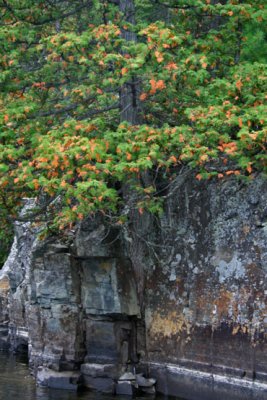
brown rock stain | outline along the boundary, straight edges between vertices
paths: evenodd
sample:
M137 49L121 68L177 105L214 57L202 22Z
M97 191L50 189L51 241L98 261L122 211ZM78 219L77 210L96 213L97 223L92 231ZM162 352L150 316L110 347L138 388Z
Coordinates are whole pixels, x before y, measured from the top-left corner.
M5 276L0 279L0 294L3 294L6 295L10 288L10 285L9 280L7 276Z
M229 316L229 310L230 306L233 301L233 293L222 288L220 291L218 296L216 300L215 298L214 304L217 308L217 314L219 319L221 319Z
M152 315L151 320L150 327L149 331L151 336L159 336L170 337L175 335L179 336L182 332L186 332L188 335L190 334L191 326L190 322L186 319L184 315L175 311L166 313L164 316L157 312Z

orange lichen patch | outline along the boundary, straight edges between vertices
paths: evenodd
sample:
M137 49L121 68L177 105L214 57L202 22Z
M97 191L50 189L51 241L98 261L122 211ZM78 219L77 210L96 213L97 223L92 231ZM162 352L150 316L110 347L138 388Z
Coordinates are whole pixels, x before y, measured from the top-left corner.
M156 312L151 316L149 332L151 336L158 336L169 337L179 335L183 332L186 332L189 336L191 328L191 324L188 321L183 314L175 311L166 313L166 315L161 315L160 313Z
M207 306L210 304L211 296L213 296L211 292L207 291L207 293L203 293L197 297L197 298L196 302L198 311L203 313L207 310Z
M212 303L212 301L216 295L215 293L214 295L212 288L211 289L207 283L208 281L208 277L209 276L204 273L199 275L198 276L194 287L194 291L196 294L195 299L196 303L197 311L198 316L206 314L208 312L213 310Z
M233 298L233 293L222 288L219 293L217 298L215 299L214 304L216 307L217 311L217 315L220 321L224 316L224 318L229 316L229 311L231 304L232 306Z
M232 335L237 335L235 334L240 333L247 334L248 332L248 327L245 325L238 324L234 326L232 330Z
M10 287L10 285L9 280L7 276L3 276L0 280L0 294L5 294L9 291Z

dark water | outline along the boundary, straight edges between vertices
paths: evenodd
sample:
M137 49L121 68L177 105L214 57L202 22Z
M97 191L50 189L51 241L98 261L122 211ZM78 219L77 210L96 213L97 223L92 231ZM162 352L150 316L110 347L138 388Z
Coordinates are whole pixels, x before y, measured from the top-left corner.
M5 354L0 352L0 400L81 400L129 400L129 397L121 396L102 395L94 392L85 391L76 393L66 391L47 389L36 387L33 377L30 375L26 361L21 358ZM148 396L150 397L141 397L135 399L137 400L166 400L167 397L158 396L154 397ZM172 398L172 400L183 400L178 398Z

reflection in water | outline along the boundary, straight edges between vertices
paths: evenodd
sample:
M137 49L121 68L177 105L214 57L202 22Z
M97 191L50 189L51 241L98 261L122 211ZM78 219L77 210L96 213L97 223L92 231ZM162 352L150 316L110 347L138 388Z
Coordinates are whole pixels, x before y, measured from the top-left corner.
M27 362L21 358L5 354L0 352L0 400L76 400L80 399L85 400L129 400L130 397L105 395L86 391L76 393L76 392L65 391L48 389L36 387L35 382L28 369ZM156 399L150 396L148 397L144 397L136 398L136 400L147 400ZM156 400L168 399L165 397L157 396Z

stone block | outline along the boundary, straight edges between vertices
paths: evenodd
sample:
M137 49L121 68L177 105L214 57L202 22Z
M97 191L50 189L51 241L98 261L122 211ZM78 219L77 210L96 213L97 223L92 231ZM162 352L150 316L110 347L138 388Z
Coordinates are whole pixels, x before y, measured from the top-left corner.
M89 376L93 378L98 377L106 377L110 378L115 379L118 377L118 366L115 364L102 364L88 363L84 363L86 364L82 364L80 370L83 376L84 375Z
M80 385L81 377L80 373L71 371L60 372L49 369L43 367L39 367L37 373L37 383L41 386L57 389L69 390L76 391Z
M92 390L101 391L99 392L113 394L114 392L114 380L110 378L98 377L92 377L87 375L83 375L83 385L88 388Z
M123 382L118 382L116 385L116 395L127 395L132 396L137 392L137 388L132 384L132 381L121 381Z
M111 321L106 321L86 320L86 337L87 359L88 362L104 363L108 363L111 361L117 361L119 357L118 350L117 342L114 327L115 323Z
M121 314L126 315L139 315L140 311L137 298L137 294L133 272L131 265L127 259L107 258L96 258L82 261L82 304L88 314L101 315Z

